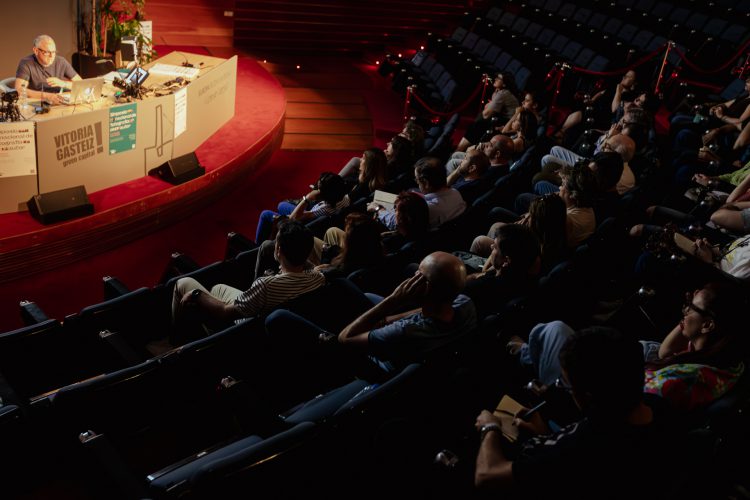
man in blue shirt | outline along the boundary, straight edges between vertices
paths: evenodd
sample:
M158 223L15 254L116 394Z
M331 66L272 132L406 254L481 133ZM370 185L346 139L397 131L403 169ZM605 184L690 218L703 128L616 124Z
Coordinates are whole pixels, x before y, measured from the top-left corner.
M68 62L63 57L57 57L56 43L49 35L39 35L33 41L33 54L22 58L17 68L16 75L15 88L21 95L23 87L27 87L27 98L45 100L53 104L63 104L63 98L60 92L64 89L70 90L73 81L82 79Z

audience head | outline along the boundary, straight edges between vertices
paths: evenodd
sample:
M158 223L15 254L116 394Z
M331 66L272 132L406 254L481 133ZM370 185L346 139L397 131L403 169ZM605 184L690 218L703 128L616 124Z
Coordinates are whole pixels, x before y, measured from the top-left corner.
M412 162L413 146L410 140L400 135L395 136L389 141L385 150L385 154L389 165L396 165L401 166L409 164Z
M535 114L532 112L524 109L518 114L517 121L517 125L514 125L514 129L526 139L532 140L536 138L538 129L538 121Z
M478 149L475 149L468 152L463 159L459 168L464 168L465 166L464 176L480 177L489 169L490 161L486 154Z
M285 257L289 264L296 267L301 266L305 263L313 247L314 237L312 231L299 221L291 220L285 220L280 223L276 239L276 247L275 258L281 263L280 256Z
M531 91L526 91L524 94L524 98L521 104L524 109L532 112L536 114L540 107L540 103L535 92Z
M742 314L746 307L743 292L736 287L726 283L707 283L703 288L687 294L682 310L683 317L680 323L681 333L693 346L694 350L676 355L656 363L665 365L679 363L701 363L719 367L727 367L741 360L747 351L748 343L741 328L737 326L742 324Z
M562 182L560 189L560 195L568 207L572 206L581 208L586 207L591 207L598 191L597 181L591 169L584 162L580 162L573 166L564 166L560 171Z
M623 418L642 402L645 377L643 351L639 342L622 334L613 328L603 327L590 327L574 333L568 340L560 352L560 360L564 378L572 389L572 394L579 407L588 415L601 415L616 419Z
M624 162L629 162L633 157L635 153L636 147L634 140L628 136L623 134L617 134L607 139L602 146L602 151L607 151L606 148L619 154Z
M346 194L347 190L345 182L340 175L329 172L323 172L318 180L317 187L320 192L320 199L333 207L342 200Z
M514 152L514 145L512 140L508 136L501 134L493 136L487 143L481 143L481 149L488 157L491 164L505 164L511 162Z
M529 207L528 227L541 243L541 249L543 269L548 270L562 258L566 245L566 229L567 213L565 203L561 197L556 194L549 194L537 198L532 201Z
M424 299L436 303L450 304L464 288L466 280L466 270L461 260L457 257L445 252L439 251L426 256L419 265L419 272L423 275L427 282L427 288Z
M351 213L346 216L345 223L345 241L341 254L335 260L348 266L355 267L375 266L383 260L383 250L379 224L370 217L362 213Z
M417 161L415 165L415 178L420 190L424 193L431 193L439 190L447 185L447 177L445 169L442 167L440 158L430 157L424 157Z
M493 246L495 250L494 257L492 264L495 270L500 273L514 272L526 274L530 273L537 274L540 255L540 244L538 239L527 226L520 224L507 224L502 226L496 231Z
M601 152L594 156L588 164L588 168L593 172L596 180L599 192L605 192L614 190L622 175L624 167L623 157L617 152Z
M408 120L405 124L400 135L408 139L412 144L416 146L422 144L424 141L425 133L423 127L417 124L415 120Z
M426 234L429 228L429 213L428 206L424 198L416 192L403 192L398 195L394 205L397 231L408 239L413 240L417 239Z
M382 187L386 184L387 169L387 160L384 152L378 148L371 148L365 150L361 159L358 181L361 184L366 184L369 190L373 191Z

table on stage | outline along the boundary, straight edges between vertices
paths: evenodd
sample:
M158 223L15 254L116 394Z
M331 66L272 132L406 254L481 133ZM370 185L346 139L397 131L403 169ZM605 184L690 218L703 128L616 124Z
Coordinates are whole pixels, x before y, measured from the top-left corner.
M191 152L234 116L237 68L237 56L227 59L179 52L173 52L143 67L154 70L143 84L149 94L145 98L128 103L115 102L116 89L110 84L105 85L102 99L92 104L52 106L49 112L32 116L28 121L0 122L0 214L26 210L26 202L34 195L81 185L90 193L147 175L150 170L174 158ZM165 84L176 77L159 70L185 68L189 65L200 70L197 77L172 93Z

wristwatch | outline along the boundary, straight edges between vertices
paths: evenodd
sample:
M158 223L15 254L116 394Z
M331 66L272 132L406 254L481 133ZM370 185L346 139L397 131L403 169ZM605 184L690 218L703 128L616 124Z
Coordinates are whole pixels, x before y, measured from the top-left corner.
M201 295L202 291L201 289L194 289L191 293L190 298L191 296L191 301L193 302L197 301L198 297Z
M480 440L484 440L484 439L488 432L495 431L501 432L501 427L499 424L492 422L494 423L489 423L484 425L480 427Z

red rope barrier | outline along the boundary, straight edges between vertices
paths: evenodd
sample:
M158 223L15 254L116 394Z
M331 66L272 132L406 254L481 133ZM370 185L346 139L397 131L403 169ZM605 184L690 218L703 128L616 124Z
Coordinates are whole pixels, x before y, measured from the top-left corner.
M706 74L710 74L717 73L724 70L733 64L737 59L750 45L750 39L743 44L743 45L730 59L718 67L709 70L705 70L699 67L689 60L686 54L682 52L679 48L675 46L675 50L689 68L699 73Z
M652 52L627 67L615 70L600 72L588 70L584 68L576 66L572 67L573 70L580 73L599 76L613 76L625 73L647 62L655 57L664 50L667 44L663 44Z
M459 113L465 109L478 95L480 91L483 87L483 82L480 82L469 98L462 104L454 110L449 112L441 112L433 109L416 93L412 94L415 99L430 113L439 116L450 116L456 113Z

